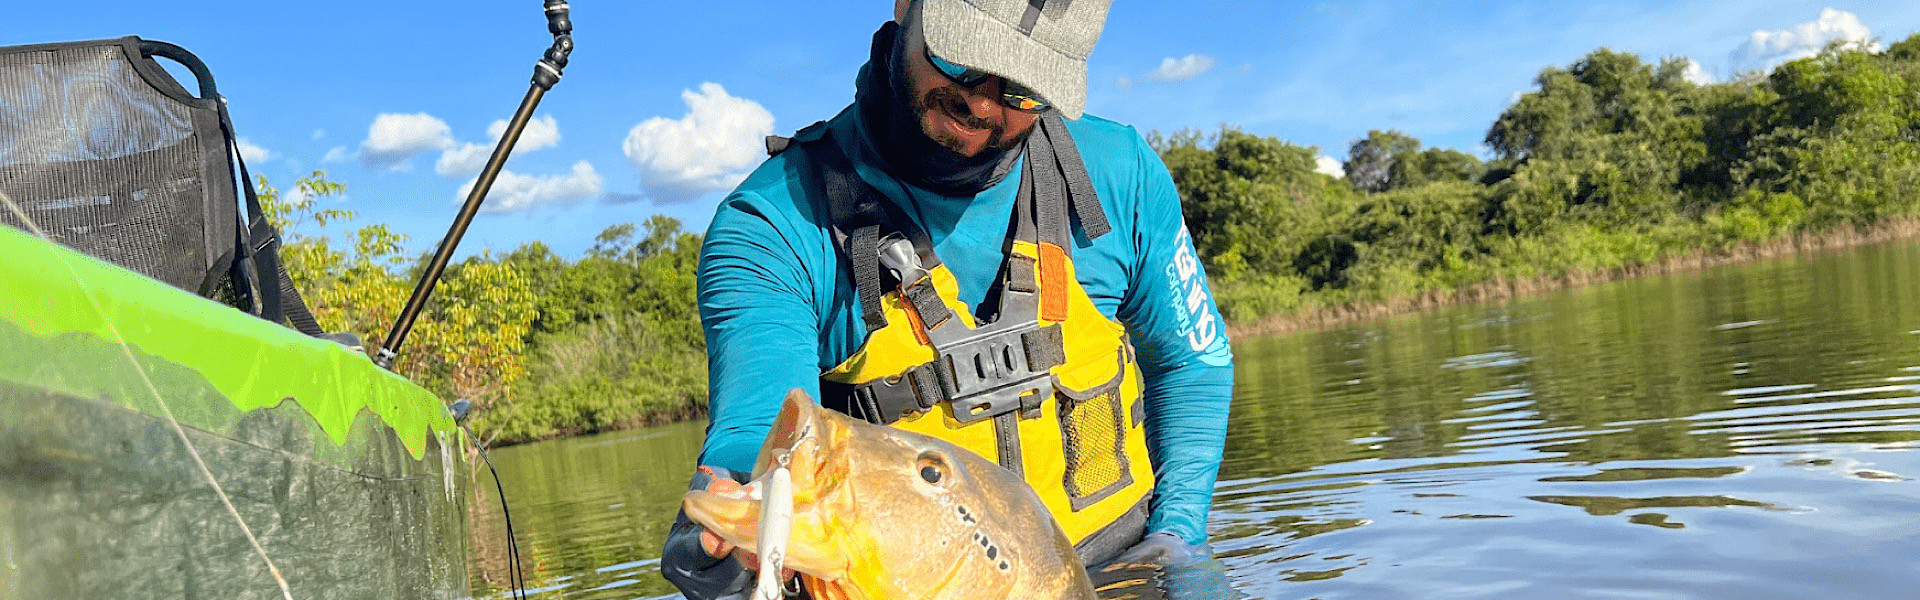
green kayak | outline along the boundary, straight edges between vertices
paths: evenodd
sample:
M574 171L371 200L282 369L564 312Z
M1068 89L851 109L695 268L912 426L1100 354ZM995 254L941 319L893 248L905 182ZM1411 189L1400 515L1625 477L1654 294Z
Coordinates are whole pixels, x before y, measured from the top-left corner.
M0 227L0 600L58 598L465 598L468 594L466 507L469 491L468 442L436 395L375 365L361 352L301 333L9 227Z

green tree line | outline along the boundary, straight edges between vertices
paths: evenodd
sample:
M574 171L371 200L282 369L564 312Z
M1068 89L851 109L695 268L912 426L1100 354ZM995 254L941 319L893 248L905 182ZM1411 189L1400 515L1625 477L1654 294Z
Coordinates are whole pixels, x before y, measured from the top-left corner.
M1485 137L1491 157L1431 147L1399 131L1372 131L1349 147L1342 179L1315 171L1318 150L1234 129L1150 136L1180 190L1188 226L1229 322L1453 291L1487 281L1547 277L1612 268L1801 233L1863 227L1920 214L1920 34L1878 52L1846 45L1725 83L1700 85L1687 81L1683 58L1650 63L1633 54L1600 49L1563 68L1551 67L1491 125ZM704 408L706 363L693 290L700 237L664 215L643 223L611 225L580 258L562 257L538 241L501 253L485 252L452 265L402 352L397 370L446 397L476 400L475 430L496 444L572 435L699 415ZM308 230L353 217L346 211L317 209L315 199L342 193L342 185L315 171L284 195L266 186L274 218L288 234L287 265L326 328L381 340L427 259L403 253L404 238L379 224L360 226L338 241Z
M1798 233L1828 232L1920 216L1920 41L1919 34L1875 54L1857 45L1833 45L1818 55L1718 84L1698 85L1685 80L1685 58L1648 63L1636 55L1601 48L1564 68L1546 68L1536 79L1537 88L1521 96L1490 127L1484 139L1493 154L1487 161L1457 150L1424 148L1418 139L1396 131L1374 131L1348 148L1344 180L1314 171L1318 150L1225 127L1211 136L1189 131L1151 138L1179 187L1189 226L1228 320L1243 323L1274 315L1451 292L1486 281L1555 277L1645 263Z

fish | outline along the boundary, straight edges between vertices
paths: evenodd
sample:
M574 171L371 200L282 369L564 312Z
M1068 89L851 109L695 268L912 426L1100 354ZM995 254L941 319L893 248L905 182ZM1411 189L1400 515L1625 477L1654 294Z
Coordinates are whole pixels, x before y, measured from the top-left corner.
M1012 472L975 453L937 438L858 420L819 405L797 388L788 393L758 458L749 484L688 491L682 502L686 515L738 548L756 548L762 493L773 466L784 460L791 479L793 517L783 566L796 572L809 595L818 600L1096 599L1093 583L1063 531L1028 484Z

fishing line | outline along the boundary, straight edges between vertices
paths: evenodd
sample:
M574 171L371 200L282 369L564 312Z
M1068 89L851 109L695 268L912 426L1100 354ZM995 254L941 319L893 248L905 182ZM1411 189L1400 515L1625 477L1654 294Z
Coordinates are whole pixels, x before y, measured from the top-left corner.
M520 566L521 559L502 482L485 448L480 442L480 440L465 423L459 423L460 428L474 441L474 446L491 474L496 486L507 537L507 545L510 562L509 571L509 584L513 587L514 599L525 600L525 577Z
M239 513L237 509L173 414L168 405L132 351L117 327L107 315L103 307L77 272L73 270L71 264L63 262L103 324L118 342L118 346L153 397L171 428L179 439L230 515L236 522L256 553L263 561L285 600L293 600L289 585L281 572L266 553L263 546ZM52 241L14 200L0 192L0 198L27 229L31 233L44 240Z

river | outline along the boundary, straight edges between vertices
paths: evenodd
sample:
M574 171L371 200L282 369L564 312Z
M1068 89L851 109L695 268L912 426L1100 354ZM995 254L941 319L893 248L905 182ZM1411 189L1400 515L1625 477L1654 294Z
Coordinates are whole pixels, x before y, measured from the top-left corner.
M1210 526L1214 553L1237 592L1253 598L1911 598L1920 555L1920 304L1920 241L1898 243L1766 260L1537 295L1503 303L1465 306L1282 336L1236 340L1236 398ZM495 452L533 597L593 600L674 596L658 572L658 548L698 449L702 425L694 423L504 448ZM497 503L476 504L476 597L508 597Z

